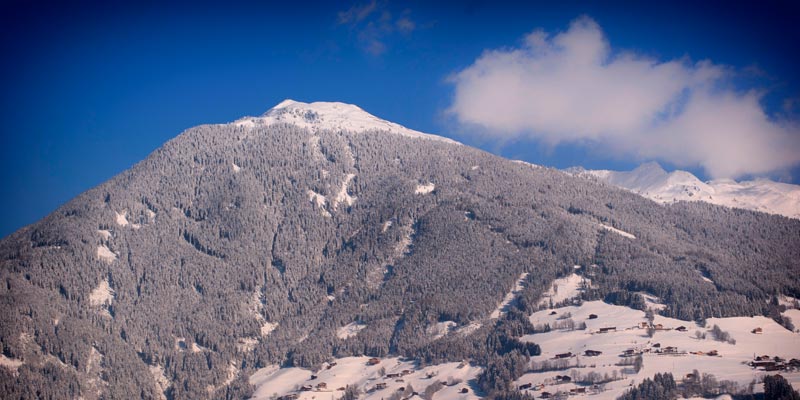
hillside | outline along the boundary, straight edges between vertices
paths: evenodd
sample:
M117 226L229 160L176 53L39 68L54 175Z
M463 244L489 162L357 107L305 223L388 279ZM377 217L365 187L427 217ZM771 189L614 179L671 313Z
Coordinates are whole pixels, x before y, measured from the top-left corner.
M777 294L800 297L800 220L695 202L662 206L628 191L552 169L516 163L437 136L424 134L381 120L350 104L286 102L258 117L248 117L229 124L197 126L182 133L130 169L69 201L44 219L0 240L0 344L0 391L11 398L165 398L170 399L241 398L253 395L250 376L266 366L317 368L337 357L405 357L428 366L468 359L482 371L475 384L487 393L501 390L521 375L500 365L520 365L545 349L521 339L553 280L572 275L575 265L593 266L592 287L580 295L585 299L643 308L642 291L662 299L664 316L684 320L769 314L775 310L768 302Z

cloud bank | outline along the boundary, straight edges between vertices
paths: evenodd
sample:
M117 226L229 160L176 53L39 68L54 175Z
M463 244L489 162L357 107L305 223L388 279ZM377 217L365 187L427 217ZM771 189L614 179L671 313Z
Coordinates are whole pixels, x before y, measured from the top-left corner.
M734 91L731 80L738 71L706 61L692 63L686 59L661 61L630 52L614 51L598 24L590 18L582 17L572 22L568 30L554 35L536 31L526 36L523 44L518 48L485 51L474 63L450 77L455 89L453 103L448 110L459 123L476 128L478 133L495 138L529 138L555 146L562 143L598 146L614 158L658 159L680 166L701 166L714 178L764 174L786 169L800 163L800 132L797 121L776 119L766 113L760 103L763 91Z
M379 56L386 52L388 48L387 43L393 34L410 35L417 27L416 23L410 18L410 10L404 10L399 17L392 14L386 2L380 2L373 0L367 3L353 5L348 9L337 13L337 24L348 26L356 32L359 45L368 55Z

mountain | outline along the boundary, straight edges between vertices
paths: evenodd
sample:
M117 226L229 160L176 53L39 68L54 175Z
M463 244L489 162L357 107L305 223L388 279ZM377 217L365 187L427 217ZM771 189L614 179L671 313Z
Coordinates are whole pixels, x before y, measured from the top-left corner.
M792 218L800 218L800 186L775 182L765 178L749 181L738 182L728 179L715 180L703 182L689 172L678 170L668 173L657 163L651 162L642 165L631 171L585 170L579 168L569 170L573 173L593 176L661 203L671 203L679 201L701 201L726 206L782 215Z
M648 299L659 298L660 317L703 322L708 318L765 315L777 320L775 295L800 297L800 220L694 202L663 206L607 184L573 176L554 169L513 162L438 136L423 134L380 119L350 104L284 102L259 117L249 117L227 124L203 125L186 130L125 172L67 202L45 218L0 240L0 392L7 398L53 398L235 399L251 397L268 371L279 372L278 382L292 382L292 368L333 368L331 360L352 357L405 360L412 369L447 364L470 380L469 395L498 395L509 391L532 357L559 350L537 346L536 328L529 316L544 308L597 301L644 310ZM577 271L590 280L577 299L552 293L554 280L570 278ZM278 391L268 384L259 386L267 398ZM464 359L472 363L469 369L456 368Z

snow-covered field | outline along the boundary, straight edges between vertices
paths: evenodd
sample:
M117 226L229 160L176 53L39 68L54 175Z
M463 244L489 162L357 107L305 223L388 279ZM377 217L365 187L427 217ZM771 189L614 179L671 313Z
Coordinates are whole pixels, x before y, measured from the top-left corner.
M547 361L554 363L556 354L573 353L564 362L571 366L582 365L558 371L528 373L518 379L517 384L545 384L542 390L554 393L580 387L572 383L556 383L555 376L578 374L584 376L593 371L612 376L616 375L622 379L605 384L602 391L589 396L596 399L614 399L623 393L632 383L636 384L658 372L672 372L678 381L696 369L701 373L712 373L719 380L733 380L745 388L752 380L766 374L745 364L758 355L779 356L786 359L800 358L800 334L790 332L767 317L712 318L707 321L706 328L699 327L695 323L657 316L652 323L663 327L651 338L640 324L646 321L644 312L593 300L578 306L570 306L536 312L529 318L534 325L545 324L554 325L559 318L570 314L573 321L586 323L586 330L554 330L550 332L524 336L523 340L540 344L543 354L532 358L532 366ZM629 349L643 353L643 368L637 373L629 366L617 366L622 354ZM737 344L715 341L708 332L715 324L732 335ZM800 387L800 372L780 372L796 387ZM654 352L668 347L677 348L676 353L669 355ZM694 334L698 331L706 333L706 339L697 339ZM596 356L586 356L587 349L603 353ZM764 334L753 334L751 330L761 327ZM706 355L716 349L718 356ZM601 333L601 328L611 328L605 333ZM678 331L678 327L686 327L685 331ZM761 385L756 385L756 391L761 390Z
M543 354L531 358L530 371L514 382L516 386L538 397L545 392L553 394L581 388L587 392L572 395L597 399L615 399L632 386L660 372L671 372L679 382L694 371L712 374L719 380L734 381L744 389L754 380L759 380L766 372L746 365L757 356L778 356L787 360L800 357L800 333L791 332L767 317L710 318L704 328L694 323L656 315L652 323L645 318L645 312L598 301L591 301L580 304L541 310L530 315L530 322L536 327L551 326L552 331L523 336L520 340L537 343ZM323 365L319 371L271 366L258 371L249 378L256 389L253 400L295 394L306 400L341 398L347 385L356 385L364 394L363 399L383 399L410 384L420 393L437 380L448 384L434 395L434 399L478 399L469 383L479 375L481 368L465 362L419 367L414 361L394 358L347 357ZM541 305L562 303L578 296L591 282L577 273L555 281L543 298ZM489 318L496 318L517 295L527 275L523 273L500 305ZM442 323L427 333L437 338L450 333L463 333L464 327L454 330L454 323ZM715 341L710 331L714 324L729 333L736 343ZM616 365L623 360L631 361L636 357L622 356L626 351L634 355L642 354L642 367L637 373L632 365ZM337 331L338 337L348 337L363 329L363 325L352 323ZM591 385L579 382L592 372L611 380L603 384ZM796 388L800 387L800 372L780 371ZM655 296L643 294L649 307L655 309L664 307ZM800 318L800 310L788 309L783 315ZM761 383L754 386L756 392L763 391ZM651 338L648 327L656 329ZM566 382L558 377L568 376L570 381ZM757 328L761 328L762 334L752 333ZM783 301L791 306L793 298ZM560 326L575 327L568 329L556 329ZM551 371L539 371L546 365Z
M364 394L362 398L368 400L375 400L387 398L393 393L410 385L419 393L423 393L426 388L437 381L445 383L445 387L436 393L435 399L461 399L466 400L478 398L467 383L480 373L481 368L465 363L449 363L421 368L413 362L394 358L375 359L372 363L369 357L346 357L325 365L317 372L300 368L280 368L272 366L261 369L251 376L249 382L257 387L252 400L262 400L294 393L299 394L299 399L303 400L339 398L344 394L344 388L349 385L357 386ZM460 392L467 388L466 394ZM304 391L303 386L309 389Z

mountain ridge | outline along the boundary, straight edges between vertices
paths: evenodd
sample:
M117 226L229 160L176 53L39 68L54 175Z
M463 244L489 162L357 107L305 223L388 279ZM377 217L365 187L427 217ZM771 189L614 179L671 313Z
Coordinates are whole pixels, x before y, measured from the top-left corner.
M738 182L732 179L720 179L704 182L689 172L680 170L666 172L657 162L648 162L631 171L587 170L580 167L567 169L566 171L577 176L591 176L664 204L680 201L702 201L719 205L781 215L796 219L800 218L800 185L776 182L766 178Z

